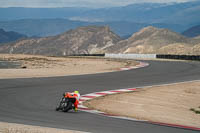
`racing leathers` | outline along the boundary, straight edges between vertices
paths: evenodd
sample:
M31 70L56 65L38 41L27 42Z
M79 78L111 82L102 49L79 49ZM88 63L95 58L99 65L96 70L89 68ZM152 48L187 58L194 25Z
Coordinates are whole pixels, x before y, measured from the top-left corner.
M64 94L66 95L63 97L68 98L69 98L74 105L74 110L77 111L79 102L80 94L78 93L73 93L75 92L71 93L68 92Z

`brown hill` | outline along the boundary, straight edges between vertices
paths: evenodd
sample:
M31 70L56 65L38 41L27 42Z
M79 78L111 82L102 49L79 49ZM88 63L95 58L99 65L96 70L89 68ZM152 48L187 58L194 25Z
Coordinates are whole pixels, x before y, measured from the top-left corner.
M160 29L152 27L147 27L138 32L134 34L129 38L125 40L121 40L120 37L113 33L108 27L104 26L99 27L95 26L89 26L87 27L81 27L74 30L71 30L62 34L55 36L36 39L30 39L22 40L17 42L4 45L0 47L0 53L11 53L30 54L51 55L56 56L76 54L85 54L102 53L106 52L107 53L131 53L152 54L150 53L157 54L191 54L200 55L200 37L188 38L184 36L166 29Z
M147 27L132 35L129 39L123 40L119 42L115 45L111 46L112 47L107 48L107 51L111 53L135 53L148 54L152 53L169 54L184 54L184 53L188 54L192 54L191 48L192 49L194 45L200 43L200 39L197 38L195 39L188 38L177 33L171 31L167 29L160 29L149 26L151 27Z
M65 55L77 54L100 53L104 52L104 49L115 44L119 41L121 40L120 37L113 33L109 28L110 27L103 26L99 27L95 26L90 26L86 27L81 27L74 30L71 30L62 34L55 36L36 39L31 39L23 40L0 47L0 53L10 53L17 54L15 53L26 54L32 54L37 55L35 54L44 55L52 55L56 56Z

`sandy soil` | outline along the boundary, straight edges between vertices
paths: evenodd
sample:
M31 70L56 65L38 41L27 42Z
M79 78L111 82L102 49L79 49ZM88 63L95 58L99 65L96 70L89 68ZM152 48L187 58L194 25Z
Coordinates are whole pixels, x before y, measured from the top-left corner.
M41 127L37 126L32 126L26 125L16 124L10 123L0 122L0 133L85 133L87 132L82 132L69 130L65 130L52 128Z
M131 117L144 120L149 120L159 122L185 125L189 126L200 127L200 114L196 114L195 112L191 111L191 108L195 109L200 111L200 81L195 81L197 82L192 82L176 84L172 85L163 86L140 89L138 91L130 93L125 93L110 95L103 97L97 98L88 102L84 103L88 107L112 114Z
M128 60L123 61L121 60L108 59L98 58L64 58L39 56L27 55L16 55L0 54L0 60L17 61L21 62L22 64L20 69L0 69L0 79L15 78L22 78L39 77L43 77L62 76L73 75L88 74L95 73L108 72L115 71L119 68L127 66L133 66L139 63L137 62L136 62ZM22 68L25 67L25 69Z

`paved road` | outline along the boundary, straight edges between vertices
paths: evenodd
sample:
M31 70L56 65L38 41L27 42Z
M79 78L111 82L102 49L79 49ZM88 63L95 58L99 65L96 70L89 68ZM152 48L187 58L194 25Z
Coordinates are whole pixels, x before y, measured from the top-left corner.
M64 91L73 91L75 88L80 90L81 94L85 94L93 92L114 89L126 88L143 86L167 83L200 79L200 63L194 62L187 63L183 62L170 62L146 61L150 63L150 66L143 68L127 71L114 72L102 74L94 74L82 76L75 76L48 78L15 79L0 80L0 121L21 123L35 125L68 129L72 129L82 131L87 131L97 133L119 133L123 132L130 133L170 133L168 132L177 133L197 133L197 131L188 130L177 128L168 127L150 124L142 122L138 122L107 117L84 112L74 113L63 113L54 111L56 105Z

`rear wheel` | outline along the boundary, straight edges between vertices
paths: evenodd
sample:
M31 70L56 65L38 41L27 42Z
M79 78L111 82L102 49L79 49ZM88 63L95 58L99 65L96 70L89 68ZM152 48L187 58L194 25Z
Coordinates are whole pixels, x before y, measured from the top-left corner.
M68 102L66 103L67 105L63 108L63 112L68 112L71 108L72 110L72 102Z

